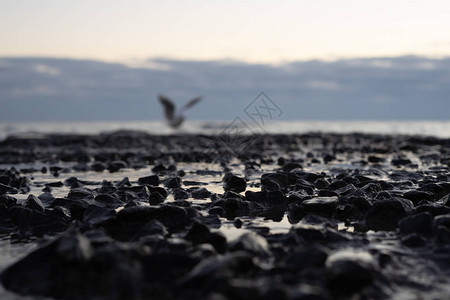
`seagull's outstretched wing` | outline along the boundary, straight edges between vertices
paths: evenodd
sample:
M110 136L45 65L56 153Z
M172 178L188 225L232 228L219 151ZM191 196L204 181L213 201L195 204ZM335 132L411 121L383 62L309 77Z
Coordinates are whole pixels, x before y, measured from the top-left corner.
M186 104L183 106L182 111L182 112L189 108L193 106L197 103L202 99L201 97L197 97L191 100Z
M158 96L159 100L164 107L165 115L166 119L171 120L174 118L175 108L174 104L172 103L170 99L165 96L161 95Z

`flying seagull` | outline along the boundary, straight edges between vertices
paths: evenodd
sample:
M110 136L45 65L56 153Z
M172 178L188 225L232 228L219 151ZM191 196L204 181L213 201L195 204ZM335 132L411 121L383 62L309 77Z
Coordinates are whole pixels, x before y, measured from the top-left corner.
M184 119L183 112L187 109L193 106L202 99L200 98L202 97L197 97L191 100L181 108L180 112L177 114L175 114L175 106L171 100L167 97L162 95L158 95L159 100L164 107L165 117L169 125L173 128L178 128L183 123Z

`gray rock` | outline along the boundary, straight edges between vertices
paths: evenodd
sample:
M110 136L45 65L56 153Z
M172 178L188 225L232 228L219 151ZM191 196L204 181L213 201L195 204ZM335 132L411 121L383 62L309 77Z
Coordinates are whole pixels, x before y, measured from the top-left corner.
M406 199L396 197L391 199L381 200L377 201L368 212L365 220L367 229L376 231L380 230L391 231L396 229L400 220L408 215L413 209L413 205L411 201Z
M29 195L26 201L26 206L31 209L41 212L45 212L45 208L42 202L37 197L33 195Z
M252 254L262 258L266 258L270 257L270 250L269 245L264 237L256 233L252 232L246 232L230 243L229 247L229 251L245 251Z
M307 214L316 214L329 217L333 215L334 210L335 210L338 203L338 198L336 197L317 197L315 198L303 201L300 206Z
M246 190L247 184L245 180L245 179L239 177L231 174L232 173L229 173L224 176L223 181L224 182L223 187L226 192L229 191L233 191L238 193L243 192Z
M407 217L403 219L399 222L399 227L400 233L406 235L414 233L420 234L424 236L429 236L432 232L433 218L431 214L427 212L424 212L416 214Z
M376 261L372 255L367 252L348 249L350 250L341 250L330 255L325 262L328 286L336 293L341 294L348 294L355 293L371 283L374 279L377 271L377 266Z

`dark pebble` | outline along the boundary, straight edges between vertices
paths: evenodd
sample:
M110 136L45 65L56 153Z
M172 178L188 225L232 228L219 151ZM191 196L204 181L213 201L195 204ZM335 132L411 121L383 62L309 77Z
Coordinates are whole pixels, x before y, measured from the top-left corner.
M33 195L29 195L26 201L26 206L31 209L41 212L45 212L45 208L41 201L36 197Z
M237 176L233 175L229 173L224 176L223 181L224 182L223 187L226 192L229 191L233 191L238 193L243 192L246 190L247 184L245 180L244 179Z
M373 206L368 212L366 216L366 225L367 229L375 230L376 231L380 230L391 231L396 229L399 221L403 218L407 216L413 209L413 205L411 201L406 199L398 198L387 199L376 202Z
M185 189L179 188L175 188L172 192L175 200L181 200L188 199L190 197L189 193L184 190Z
M327 258L326 265L328 284L332 291L336 294L352 294L357 292L372 282L376 275L376 262L372 255L367 252L360 252L349 250L343 250L332 254Z
M213 194L205 188L197 188L195 189L190 191L191 195L194 199L203 199L208 198Z
M399 229L401 234L405 234L406 235L414 233L423 235L424 236L428 236L432 233L433 217L430 213L426 212L422 212L405 218L399 221Z
M261 258L267 258L271 256L269 245L264 237L256 233L252 232L248 232L243 234L234 241L230 243L229 248L230 251L244 251Z
M159 177L156 175L149 175L151 176L142 177L138 179L138 184L143 185L147 185L158 186L159 184Z
M165 201L165 197L159 193L157 192L152 192L148 198L149 203L152 205L157 205L164 202Z
M414 204L418 204L420 202L424 200L426 201L430 201L431 200L431 196L429 192L420 191L416 190L412 190L407 192L402 196L405 198L412 201Z
M177 177L173 177L165 181L165 183L164 183L167 188L172 188L172 189L176 188L180 188L181 186L181 178Z
M315 198L303 201L300 206L304 211L307 214L316 214L331 217L333 214L338 202L338 198L336 197L317 197Z
M412 248L416 248L423 247L426 245L426 241L423 237L423 236L413 233L406 236L401 239L401 243L406 246Z

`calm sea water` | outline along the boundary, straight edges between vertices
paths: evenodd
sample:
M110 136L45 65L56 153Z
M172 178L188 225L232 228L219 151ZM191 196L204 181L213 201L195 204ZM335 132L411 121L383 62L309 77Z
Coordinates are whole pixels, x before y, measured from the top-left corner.
M33 133L71 133L94 134L119 130L139 130L154 134L196 133L207 134L219 134L223 132L239 129L239 133L247 134L258 133L296 133L319 132L346 133L352 133L356 132L363 133L390 134L415 135L430 136L445 138L450 138L450 121L279 121L267 122L264 124L257 124L254 122L237 119L233 121L187 121L180 130L174 130L169 127L163 121L140 121L116 122L0 122L0 141L9 135Z

